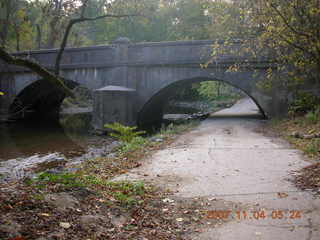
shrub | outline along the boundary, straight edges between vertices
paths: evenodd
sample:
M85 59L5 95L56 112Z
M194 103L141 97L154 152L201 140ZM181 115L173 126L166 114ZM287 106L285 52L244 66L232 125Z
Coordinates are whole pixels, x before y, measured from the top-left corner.
M296 95L295 99L291 105L289 111L294 114L305 114L309 112L313 112L317 110L316 109L320 107L320 97L314 95L310 93L301 92Z
M112 130L114 131L116 131L109 134L114 137L120 141L126 143L130 143L134 138L143 134L145 134L145 131L136 131L137 127L135 126L131 127L129 126L125 126L117 122L110 124L105 124L104 127Z
M320 106L314 111L309 111L305 116L306 120L310 123L312 124L316 124L320 119Z
M71 188L76 187L82 187L84 186L81 180L80 175L73 173L64 172L58 173L51 173L43 172L38 174L35 178L25 183L34 184L39 188L43 188L49 185L55 185L57 184L62 186Z
M148 140L140 136L137 136L133 138L132 139L130 142L124 142L119 148L120 152L124 153L137 150L138 149L142 146L144 146L148 141Z
M306 153L311 155L315 155L319 153L320 151L320 139L314 138L316 139L313 139L306 145L305 150Z

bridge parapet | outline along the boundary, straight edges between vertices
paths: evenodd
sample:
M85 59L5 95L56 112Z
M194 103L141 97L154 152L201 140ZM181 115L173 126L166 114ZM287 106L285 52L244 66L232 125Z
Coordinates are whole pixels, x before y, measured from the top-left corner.
M131 43L130 41L120 42L115 41L112 45L98 46L75 48L66 48L61 63L61 69L92 68L97 68L125 66L139 66L162 65L179 65L192 64L197 65L206 63L211 58L212 44L218 42L224 49L223 41L201 40L193 41L152 42L142 43ZM226 53L218 56L214 63L208 67L226 67L238 62L254 63L259 64L263 67L272 67L273 64L269 57L263 56L253 59L248 58L248 56L236 56ZM16 53L14 55L32 59L49 69L53 69L58 51L58 49L50 49L48 50L40 50ZM0 72L7 72L28 71L28 69L14 66L9 66L0 61ZM233 49L233 51L239 49L241 45L241 41L234 41L227 47ZM121 57L125 54L125 58Z

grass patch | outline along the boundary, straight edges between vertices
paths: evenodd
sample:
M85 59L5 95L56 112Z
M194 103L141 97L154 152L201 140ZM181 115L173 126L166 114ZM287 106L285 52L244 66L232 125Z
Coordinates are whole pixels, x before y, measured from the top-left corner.
M310 138L312 139L304 138L298 138L291 136L295 133L299 133L302 135L307 135L316 133L320 133L320 118L318 113L313 112L309 112L303 116L295 117L287 119L279 120L273 120L271 123L271 127L278 133L296 147L301 150L310 157L315 159L320 157L320 138Z
M146 138L140 136L136 136L138 137L134 137L130 142L124 142L118 147L118 151L123 154L129 152L137 150L140 148L144 147L145 145L149 143L149 140Z
M309 155L310 155L314 156L319 155L320 151L320 139L311 139L306 145L304 149L305 152Z
M94 175L85 175L70 173L60 173L56 174L48 173L40 173L36 178L29 180L29 184L33 185L39 189L45 189L50 190L54 189L63 191L81 187L85 187L91 189L100 194L104 196L104 199L109 200L106 202L114 202L118 203L122 206L126 207L130 207L141 204L145 201L143 199L146 193L152 193L152 188L147 186L141 181L136 182L124 181L111 181L99 177ZM39 194L34 196L34 198L39 200L43 198L43 194Z
M144 203L144 200L143 200L147 193L153 192L153 189L151 187L147 187L144 182L140 181L135 182L127 181L111 181L93 176L87 176L83 179L88 185L93 187L99 189L99 192L103 194L107 198L115 201L121 205L126 207L130 207Z
M65 188L74 188L85 187L84 183L81 180L81 178L79 174L65 172L61 173L50 173L44 172L39 174L33 179L25 181L28 184L34 185L38 188L42 189L53 185L58 185Z

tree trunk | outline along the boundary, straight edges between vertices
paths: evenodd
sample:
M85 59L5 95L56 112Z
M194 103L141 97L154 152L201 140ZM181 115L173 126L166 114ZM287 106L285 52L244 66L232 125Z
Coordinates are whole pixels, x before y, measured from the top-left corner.
M14 23L14 27L16 38L16 51L19 52L20 50L20 38L19 27L15 24Z
M42 33L41 28L39 24L36 25L37 34L36 41L37 47L40 51L41 47L42 37Z
M0 33L1 43L1 47L5 47L5 46L7 42L8 33L9 27L11 8L11 0L6 0L4 4L5 7L3 8L7 11L6 12L5 16L6 15L4 19L1 19L2 23L2 28Z

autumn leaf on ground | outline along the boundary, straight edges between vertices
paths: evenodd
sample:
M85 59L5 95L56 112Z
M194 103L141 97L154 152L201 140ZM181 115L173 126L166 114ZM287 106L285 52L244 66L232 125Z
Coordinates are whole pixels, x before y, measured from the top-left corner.
M277 194L279 198L285 198L289 196L287 195L289 194L285 193L278 192Z

